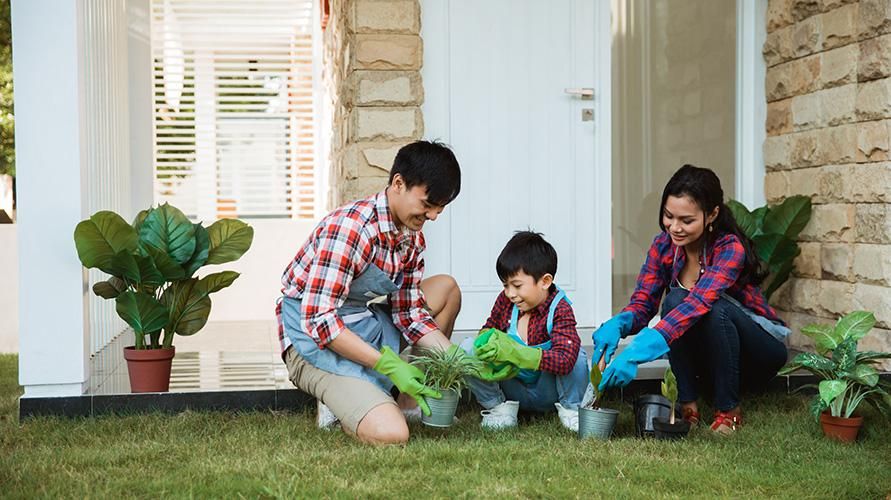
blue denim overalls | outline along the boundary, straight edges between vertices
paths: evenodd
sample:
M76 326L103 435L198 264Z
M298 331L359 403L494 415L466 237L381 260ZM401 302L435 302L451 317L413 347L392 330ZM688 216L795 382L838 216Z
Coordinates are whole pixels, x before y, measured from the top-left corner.
M560 300L564 300L571 305L572 303L568 298L563 290L557 287L557 293L550 305L547 320L547 331L549 338L553 328L553 319L557 305L559 304ZM520 338L517 328L519 313L518 307L514 305L512 310L510 323L507 333L511 338L522 345L528 345ZM528 385L536 383L541 374L541 370L522 369L517 376L517 378ZM548 350L553 346L550 339L543 343L529 346L529 347L538 348L544 351Z
M389 304L367 304L370 300L389 295L399 289L402 283L402 274L398 275L396 284L379 268L372 263L349 284L349 292L344 304L337 309L337 313L347 328L377 350L387 345L395 352L399 352L400 334L393 321ZM302 327L300 299L284 297L282 305L282 320L286 334L297 352L305 360L317 368L339 375L353 377L370 381L388 394L393 385L389 378L372 369L345 358L330 349L319 349L315 342Z

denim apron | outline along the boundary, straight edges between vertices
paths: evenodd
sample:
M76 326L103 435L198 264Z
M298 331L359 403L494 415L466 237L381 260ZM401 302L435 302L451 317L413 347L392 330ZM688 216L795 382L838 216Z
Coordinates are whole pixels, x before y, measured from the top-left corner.
M543 350L543 351L550 350L552 343L550 339L546 342L535 345L527 345L521 338L518 333L517 326L519 315L519 309L515 304L512 310L510 323L507 333L510 338L522 345ZM557 306L561 300L565 300L570 306L572 303L568 298L563 290L557 287L557 293L550 305L547 320L547 333L550 338L553 326L553 319ZM541 370L521 369L516 378L528 385L536 384L541 374Z
M371 300L390 295L401 287L403 274L398 275L396 284L377 266L370 264L361 274L353 279L349 286L349 293L343 305L336 312L347 328L377 350L387 345L395 352L399 352L400 334L393 321L389 304L367 303ZM317 344L302 327L301 308L301 299L285 297L282 300L282 320L287 335L297 353L305 360L317 368L339 375L352 377L370 381L388 394L393 385L389 378L372 369L345 358L330 349L319 349Z
M789 328L781 323L775 322L765 317L759 315L725 292L721 292L720 296L739 309L747 316L778 341L785 343L786 338L792 332ZM680 283L679 278L674 283L670 283L670 288L679 288L690 291ZM676 248L673 258L672 269L677 258L678 249ZM700 261L701 269L700 276L704 270L704 263Z

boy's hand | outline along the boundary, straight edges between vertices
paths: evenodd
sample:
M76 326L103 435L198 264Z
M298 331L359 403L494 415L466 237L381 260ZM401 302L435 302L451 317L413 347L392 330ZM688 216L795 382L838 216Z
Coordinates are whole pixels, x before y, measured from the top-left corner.
M540 365L542 354L541 349L524 346L517 342L506 334L500 331L496 331L490 335L487 342L481 347L475 350L480 360L498 363L510 363L521 369L526 369L537 370Z
M474 341L474 350L476 351L488 342L492 335L497 333L502 335L506 335L505 333L497 329L493 328L487 328L489 329L482 330Z
M478 373L478 379L490 382L498 382L516 377L520 373L520 368L510 363L505 363L499 366L488 362L481 362L481 366Z

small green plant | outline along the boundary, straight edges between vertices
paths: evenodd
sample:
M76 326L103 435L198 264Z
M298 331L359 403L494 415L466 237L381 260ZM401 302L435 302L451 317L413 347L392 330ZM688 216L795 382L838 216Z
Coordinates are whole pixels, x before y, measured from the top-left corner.
M73 234L79 259L85 267L98 269L110 275L110 279L94 284L93 291L97 296L116 300L116 312L135 331L135 349L171 348L174 334L191 335L197 332L206 324L211 308L211 294L231 285L240 274L232 271L225 271L209 274L200 279L192 276L204 265L220 264L237 260L249 249L253 238L253 228L238 219L219 219L206 228L199 223L192 223L179 209L166 204L140 212L131 225L112 211L100 211L78 224Z
M758 259L769 273L762 286L767 300L784 283L788 280L792 270L794 260L801 252L796 239L810 220L812 208L810 198L798 195L787 198L778 205L760 207L751 212L742 204L734 200L728 201L727 205L737 223L745 234L753 241Z
M855 311L839 319L835 325L813 324L802 328L801 332L814 340L816 353L800 353L780 371L781 376L802 369L806 370L822 379L817 385L811 384L804 386L819 389L812 402L811 411L817 420L823 411L829 410L831 416L850 418L863 401L867 401L885 416L891 416L891 384L881 380L876 365L883 359L891 359L891 353L857 350L858 341L870 332L876 321L873 313L865 311Z
M670 412L669 423L673 425L675 422L675 407L678 396L677 380L671 368L670 367L666 369L661 386L661 392L664 397L670 401Z
M599 385L602 380L602 372L600 368L599 363L593 362L591 368L589 376L591 384L593 388L593 398L590 402L587 407L591 409L597 409L600 407L599 402L602 394L599 390Z
M415 365L425 373L427 386L428 385L439 391L452 390L459 392L467 386L467 376L478 376L481 362L467 355L459 348L447 349L435 348L423 349L420 355L411 357L411 364Z

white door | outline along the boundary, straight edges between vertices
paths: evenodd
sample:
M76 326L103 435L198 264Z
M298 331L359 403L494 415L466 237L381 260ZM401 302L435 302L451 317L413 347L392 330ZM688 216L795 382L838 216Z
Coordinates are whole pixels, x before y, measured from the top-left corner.
M573 301L580 328L592 328L610 315L610 43L609 2L598 0L422 0L424 53L425 137L450 143L462 167L462 192L438 221L427 224L427 274L448 273L456 278L463 291L463 305L456 330L477 330L484 322L502 285L495 272L495 259L514 231L530 228L543 233L559 254L556 281ZM593 89L594 99L585 99L571 89Z

